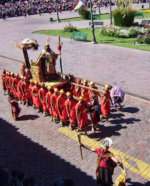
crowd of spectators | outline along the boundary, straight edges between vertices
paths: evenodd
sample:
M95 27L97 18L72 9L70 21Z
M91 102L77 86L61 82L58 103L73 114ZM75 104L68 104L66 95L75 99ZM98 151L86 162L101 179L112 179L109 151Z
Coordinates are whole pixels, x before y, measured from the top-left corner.
M0 18L6 19L4 18L9 17L11 17L24 16L37 14L48 13L55 12L56 10L56 5L54 1L50 0L29 0L31 1L23 0L7 0L3 1L3 0L0 3ZM71 11L77 3L79 1L71 0L58 0L57 2L59 12L69 10Z
M9 175L9 170L5 167L3 165L1 161L0 162L0 185L3 186L37 186L36 182L35 184L35 180L31 175L30 177L26 177L24 173L20 172L21 171L13 170L11 173L11 175Z

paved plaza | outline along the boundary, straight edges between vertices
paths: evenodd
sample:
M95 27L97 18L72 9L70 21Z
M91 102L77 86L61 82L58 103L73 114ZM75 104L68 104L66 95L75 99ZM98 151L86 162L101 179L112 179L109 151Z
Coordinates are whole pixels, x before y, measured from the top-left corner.
M92 80L100 85L104 85L105 83L116 84L123 88L127 94L126 95L122 111L115 112L112 109L111 120L112 124L100 123L99 126L100 131L93 134L89 125L88 136L82 135L82 142L87 145L94 147L98 147L105 137L111 137L114 142L111 152L120 153L127 172L127 185L150 185L150 143L149 145L150 137L150 81L150 52L124 48L101 44L95 45L91 43L74 41L62 38L63 44L62 56L64 73L72 72L75 76ZM83 153L84 159L81 161L79 147L75 131L71 132L67 127L63 128L51 121L49 117L44 117L30 107L22 106L22 110L20 116L20 120L16 122L12 118L7 97L3 95L2 89L0 87L0 95L1 99L0 110L0 158L9 171L16 169L22 171L28 176L33 175L37 182L43 186L47 186L51 185L55 179L61 176L69 177L74 180L76 186L96 186L95 174L96 162L96 154L87 150L83 149ZM46 14L41 16L37 15L25 18L23 17L11 18L6 21L0 20L1 29L0 30L0 62L0 71L4 68L14 72L19 72L21 67L21 61L24 61L22 51L18 49L14 46L14 42L19 41L23 38L36 38L40 45L39 50L35 52L31 51L29 53L30 59L36 60L46 41L47 36L31 33L36 30L42 30L63 28L68 23L50 23L49 20L50 15ZM72 22L75 27L88 27L88 21ZM57 37L51 37L51 46L54 51L57 51ZM60 18L78 16L74 12L66 13L63 12ZM114 175L114 180L120 173L120 169L116 168ZM56 70L60 71L59 63ZM105 24L109 24L109 21L105 21ZM55 14L51 15L55 18Z

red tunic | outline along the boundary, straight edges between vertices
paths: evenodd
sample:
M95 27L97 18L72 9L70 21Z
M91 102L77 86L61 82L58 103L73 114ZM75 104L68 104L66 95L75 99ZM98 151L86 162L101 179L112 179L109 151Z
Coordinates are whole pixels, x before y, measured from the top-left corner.
M19 82L19 79L15 78L14 77L13 83L14 93L15 97L18 97L17 87Z
M97 102L98 101L98 97L99 93L95 91L91 90L88 90L89 98L89 99L93 99L92 98L93 93L97 98ZM94 89L98 89L97 86L93 86L92 88Z
M89 94L89 90L84 88L81 89L81 94L88 105L89 100L90 102ZM87 85L86 84L86 86L87 86Z
M32 90L33 98L33 102L36 107L36 108L40 109L42 105L41 101L39 97L39 89L41 88L35 85Z
M9 94L10 91L9 82L9 76L6 76L5 79L6 88Z
M57 99L59 95L52 94L51 100L52 106L53 115L55 118L59 118L59 116L57 104Z
M39 93L39 97L41 101L43 106L43 109L46 113L48 110L46 102L46 99L47 89L45 88L40 88Z
M70 123L74 125L75 126L77 122L76 113L75 107L77 103L77 101L76 100L72 98L71 100L69 99L68 98L65 102L66 107L68 107L69 111L69 116L70 114L69 119Z
M86 105L83 103L78 102L76 105L76 107L75 107L78 112L78 122L79 120L78 126L81 130L82 129L86 126L88 125L88 118Z
M52 93L51 92L47 92L46 97L47 107L49 111L50 115L52 115L53 114L52 109L51 101Z
M29 90L31 95L32 102L33 101L33 97L32 90L34 86L35 85L31 83L29 86Z
M63 95L58 96L57 103L58 110L59 112L59 116L60 120L65 121L66 121L66 120L68 116L65 104L65 102L67 99L66 95L63 94Z
M5 77L6 77L5 74L1 74L2 84L2 88L5 92L6 90Z
M107 93L105 93L101 94L101 109L102 115L108 117L110 114L110 93L108 90Z
M81 87L80 87L76 85L75 84L73 91L73 95L76 97L80 97L81 95Z
M22 88L22 89L24 93L25 100L28 101L32 98L31 95L29 88L29 83L23 83Z
M22 90L22 84L23 84L22 80L20 80L17 87L17 92L18 98L22 100L23 95Z

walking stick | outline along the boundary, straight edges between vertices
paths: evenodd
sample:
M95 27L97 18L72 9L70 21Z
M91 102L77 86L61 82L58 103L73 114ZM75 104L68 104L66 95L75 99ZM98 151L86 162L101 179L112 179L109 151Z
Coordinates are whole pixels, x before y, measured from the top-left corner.
M78 140L80 147L80 154L82 161L83 159L83 157L81 144L81 134L79 133L77 133Z

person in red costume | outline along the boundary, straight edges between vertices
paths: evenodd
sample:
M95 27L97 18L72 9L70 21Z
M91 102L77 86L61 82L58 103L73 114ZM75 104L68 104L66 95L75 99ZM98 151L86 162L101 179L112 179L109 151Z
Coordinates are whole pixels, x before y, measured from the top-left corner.
M34 85L34 80L32 79L30 79L29 92L30 90L31 98L31 104L33 107L33 97L32 90L35 84Z
M46 88L44 83L41 83L41 87L39 91L39 97L41 101L43 109L44 115L45 117L48 116L48 110L46 102L46 95L48 91L47 92L47 88Z
M78 123L78 130L84 130L85 132L85 134L87 134L88 122L87 106L87 105L82 96L79 97L79 102L77 103L75 107L76 111L76 115Z
M13 86L14 74L15 73L11 72L9 80L10 93L14 96L14 87Z
M100 116L100 120L102 123L102 119L105 118L108 123L111 123L109 122L110 108L110 98L111 100L110 96L109 85L106 84L104 88L103 94L102 92L101 95L101 109L102 115Z
M23 84L23 76L21 76L20 79L19 83L18 81L17 91L18 99L19 99L21 104L22 104L23 96L22 86Z
M66 99L67 101L67 95L66 97L65 93L63 89L60 90L60 95L59 95L57 100L57 104L59 115L59 116L61 123L62 127L63 126L67 124L67 120L68 116L65 104Z
M48 91L46 95L46 104L49 111L49 115L50 115L52 122L53 120L53 115L51 102L51 98L53 93L53 90L50 85L48 88Z
M73 95L78 98L81 96L81 87L80 87L77 85L75 85L73 89ZM79 84L81 84L81 79L79 78L78 77L76 83Z
M19 74L17 73L16 73L12 82L14 91L14 96L17 100L18 98L18 96L17 87L20 80Z
M57 99L59 95L58 89L56 88L54 88L54 92L51 98L52 111L53 113L54 120L57 124L59 121L59 114L57 104Z
M88 90L89 95L89 99L92 99L94 93L95 97L96 96L98 102L98 96L99 96L101 95L97 92L92 90ZM90 88L97 89L98 89L98 88L92 80L89 85L90 85Z
M89 95L89 89L83 88L81 88L81 96L83 96L83 97L87 104L88 104L89 100L90 102ZM86 78L83 79L83 84L84 86L89 87L88 84L88 82Z
M21 108L19 106L18 102L15 100L13 95L11 94L10 94L8 99L11 106L11 110L12 114L14 120L18 120L19 112L20 114Z
M6 95L6 89L7 91L6 85L6 81L5 83L6 79L5 81L6 75L6 70L4 69L3 68L1 76L2 84L2 88L4 92L4 95Z
M24 76L24 83L22 85L23 99L24 105L26 102L28 107L29 105L30 107L31 103L32 98L31 93L29 89L29 84L30 86L29 81L26 76L25 78Z
M35 107L38 111L39 112L43 111L42 110L42 105L41 101L39 97L39 93L40 87L38 82L36 81L35 80L35 84L32 90L33 100L33 102Z
M75 107L77 103L77 101L75 100L70 92L67 92L66 96L67 94L67 100L65 102L66 107L69 119L69 123L72 131L73 130L76 128L77 124L76 112Z
M10 85L9 84L10 72L7 71L6 74L5 81L7 92L8 96L10 93Z

